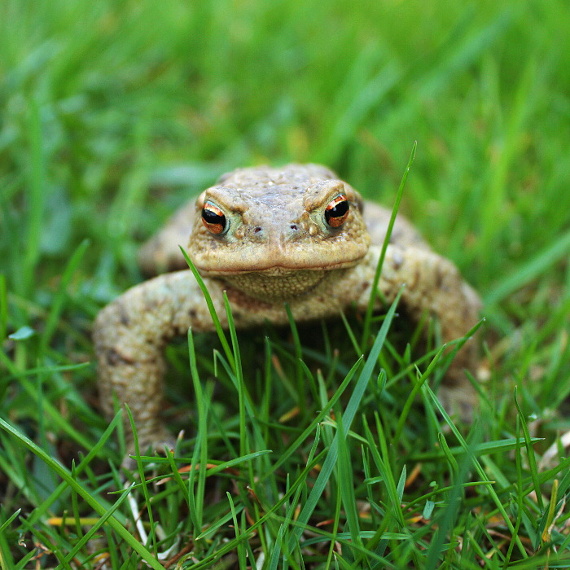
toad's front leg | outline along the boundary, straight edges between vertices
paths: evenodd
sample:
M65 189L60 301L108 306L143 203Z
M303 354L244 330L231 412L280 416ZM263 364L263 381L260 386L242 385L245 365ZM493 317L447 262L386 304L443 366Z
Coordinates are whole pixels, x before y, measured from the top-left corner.
M127 404L132 412L142 450L151 445L159 448L165 443L172 444L173 438L158 418L163 402L163 379L165 367L163 352L165 344L173 337L186 334L189 327L197 331L213 330L212 321L202 294L191 271L182 271L163 275L132 288L102 310L95 321L93 333L98 364L100 398L103 409L108 418L113 416L115 398L119 405ZM223 298L220 284L212 280L206 280L219 316L224 319ZM132 445L132 439L128 437L128 444Z
M99 386L101 405L107 417L112 418L116 403L121 406L127 404L132 412L141 449L151 446L160 450L164 444L172 446L173 438L159 418L163 402L163 381L165 366L163 352L166 344L174 337L186 334L190 326L194 332L214 331L213 322L203 295L191 270L162 275L131 288L100 312L95 322L93 334L98 365ZM224 305L224 293L226 289L232 305L232 315L237 328L257 327L266 321L283 325L289 321L282 302L270 303L259 301L235 290L217 279L203 278L222 327L227 328L227 317ZM291 305L299 321L331 315L329 295L324 294L315 300L306 296ZM132 437L127 436L127 442L132 452ZM131 431L127 424L127 435Z
M431 315L438 319L443 341L450 342L463 337L478 321L482 303L476 292L466 283L453 263L429 250L411 247L401 248L390 245L387 250L379 286L386 299L391 301L401 285L405 285L401 298L401 302L407 314L417 321L425 314ZM476 399L475 393L465 374L465 369L475 373L478 361L478 351L476 343L469 341L456 354L446 373L440 392L440 396L446 408L451 412L459 413L466 420L471 418ZM380 247L372 249L363 269L368 268L370 275L376 266L380 251Z

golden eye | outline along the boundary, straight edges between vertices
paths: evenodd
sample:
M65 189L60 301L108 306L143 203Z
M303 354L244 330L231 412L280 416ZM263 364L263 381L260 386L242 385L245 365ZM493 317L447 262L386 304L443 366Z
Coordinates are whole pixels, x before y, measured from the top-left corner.
M349 202L347 198L344 194L339 194L326 206L324 214L326 222L331 228L339 228L344 223L348 216L349 212Z
M212 234L219 235L223 234L228 228L228 223L225 215L222 210L211 201L206 201L203 206L201 215L203 224Z

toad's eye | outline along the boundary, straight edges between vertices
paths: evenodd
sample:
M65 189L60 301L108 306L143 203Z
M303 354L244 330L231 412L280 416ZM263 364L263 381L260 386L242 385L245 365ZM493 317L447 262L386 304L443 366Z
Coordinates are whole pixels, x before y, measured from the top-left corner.
M329 203L325 209L324 215L327 223L331 228L338 228L344 223L348 216L349 212L349 202L347 198L344 194L339 194Z
M224 233L228 227L228 223L225 215L221 209L213 203L209 201L206 201L202 209L202 221L205 227L213 234L219 235Z

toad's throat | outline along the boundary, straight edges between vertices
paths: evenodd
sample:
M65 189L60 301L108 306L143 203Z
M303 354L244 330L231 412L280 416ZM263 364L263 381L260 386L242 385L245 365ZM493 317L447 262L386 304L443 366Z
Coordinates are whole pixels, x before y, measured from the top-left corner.
M325 270L285 270L277 271L242 273L231 275L224 275L222 280L232 287L241 291L250 297L271 303L289 301L312 290L321 283L329 271Z

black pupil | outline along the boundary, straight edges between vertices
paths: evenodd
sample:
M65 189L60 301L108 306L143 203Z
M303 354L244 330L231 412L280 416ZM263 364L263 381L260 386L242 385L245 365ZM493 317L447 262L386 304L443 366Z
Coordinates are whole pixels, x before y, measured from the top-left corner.
M335 206L331 208L326 210L325 215L327 221L332 218L338 218L344 216L347 212L349 208L348 201L344 200L335 205Z
M223 226L225 223L225 216L216 214L215 212L208 208L204 208L202 212L202 217L206 223L211 224L218 224Z

